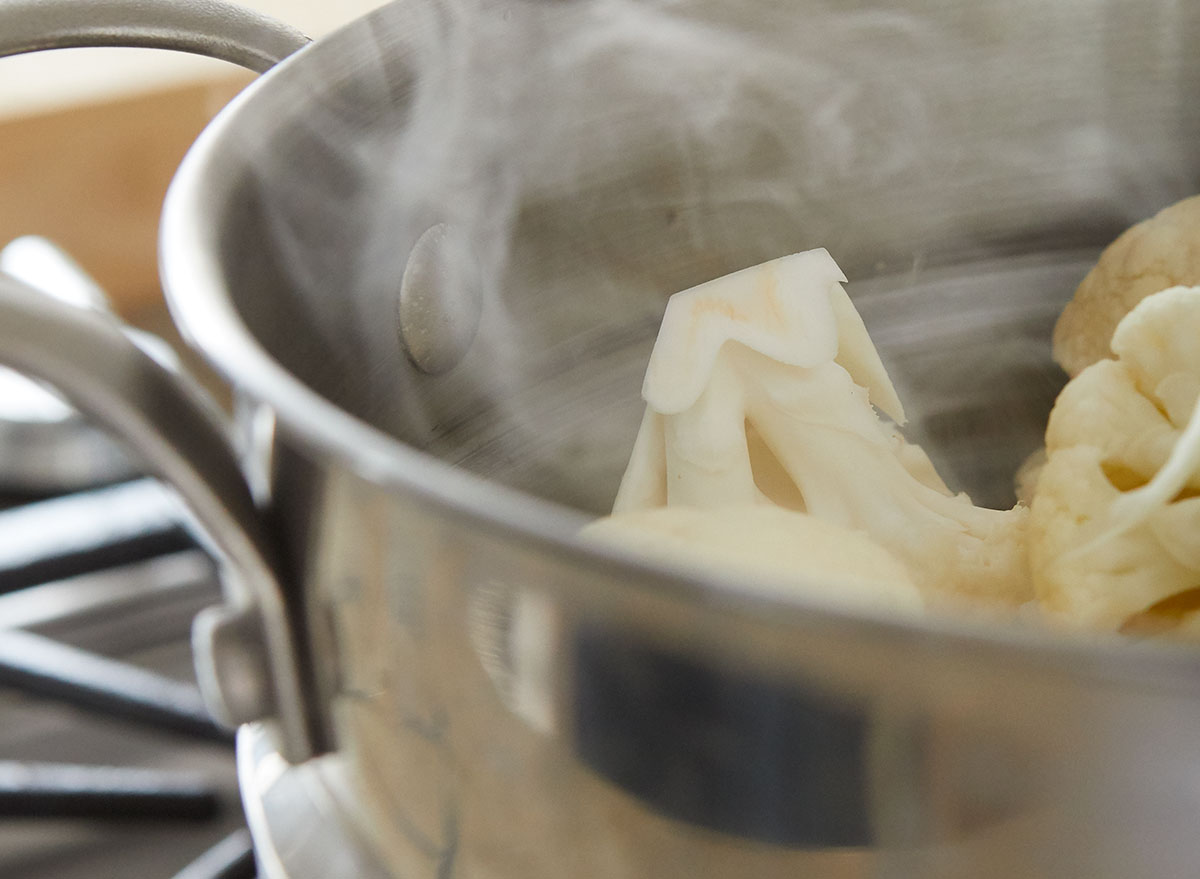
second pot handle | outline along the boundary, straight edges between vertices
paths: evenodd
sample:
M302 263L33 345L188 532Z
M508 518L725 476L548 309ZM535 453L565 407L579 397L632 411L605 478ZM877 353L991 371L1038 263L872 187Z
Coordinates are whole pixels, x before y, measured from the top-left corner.
M75 407L125 440L147 467L179 492L221 566L226 604L198 620L201 630L197 667L207 703L230 724L271 717L277 724L281 752L295 763L323 749L321 729L300 672L305 666L292 632L278 564L223 424L210 401L197 395L196 388L140 348L111 315L62 303L0 272L0 363L53 386Z
M219 0L0 0L0 57L47 49L109 46L167 49L208 56L228 61L261 73L310 42L309 38L297 30L265 16Z

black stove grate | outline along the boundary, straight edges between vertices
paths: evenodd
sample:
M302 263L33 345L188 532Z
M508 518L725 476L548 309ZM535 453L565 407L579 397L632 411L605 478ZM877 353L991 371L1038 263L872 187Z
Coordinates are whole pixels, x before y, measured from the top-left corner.
M186 652L188 622L199 605L217 600L216 581L181 527L174 497L152 480L142 479L57 497L6 504L0 512L0 601L17 612L0 615L0 667L0 690L16 703L4 711L6 729L18 713L45 712L48 705L70 706L57 720L40 722L73 750L45 761L0 752L0 817L9 825L76 822L99 839L123 826L135 826L140 834L154 834L154 829L194 825L219 827L242 821L236 799L228 790L234 760L232 733L211 721L193 682L153 669L156 654ZM203 771L165 766L93 764L86 761L97 751L86 730L94 723L128 731L130 741L157 735L156 760L173 764L172 752L219 749L230 769L219 782ZM225 835L180 871L169 868L161 874L187 879L240 879L257 875L249 835L243 827ZM206 576L177 576L184 556ZM177 863L193 855L175 849L161 860ZM149 656L149 666L117 657L138 653ZM63 735L66 724L78 724L78 736ZM154 566L161 566L171 583L153 575Z

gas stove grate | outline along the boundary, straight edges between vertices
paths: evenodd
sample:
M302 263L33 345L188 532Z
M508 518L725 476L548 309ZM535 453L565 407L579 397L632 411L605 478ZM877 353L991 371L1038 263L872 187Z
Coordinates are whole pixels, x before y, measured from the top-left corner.
M188 628L196 611L219 598L211 563L185 538L174 498L155 482L143 479L53 498L13 504L0 512L0 711L5 719L0 737L0 817L17 849L40 834L72 842L17 856L14 870L4 867L4 835L0 833L0 871L8 875L75 875L59 868L58 859L74 849L80 875L87 875L88 848L74 838L97 840L97 856L119 864L118 838L127 839L131 830L151 841L163 834L173 841L156 855L144 853L128 874L173 876L185 879L235 879L256 876L253 852L236 797L232 733L211 721L193 681L187 679ZM209 840L187 850L177 843L184 839ZM90 875L109 874L96 860ZM213 772L207 767L217 762L229 768ZM154 862L155 873L144 872L146 861ZM140 742L149 745L149 753L137 753Z

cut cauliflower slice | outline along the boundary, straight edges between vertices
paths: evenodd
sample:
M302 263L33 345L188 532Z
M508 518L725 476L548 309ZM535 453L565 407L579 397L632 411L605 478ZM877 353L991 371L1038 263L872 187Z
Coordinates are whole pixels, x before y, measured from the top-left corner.
M632 511L603 518L584 528L583 536L601 543L629 548L646 556L720 572L739 578L751 577L747 584L785 589L788 593L828 600L850 606L907 613L920 612L924 601L903 567L890 553L866 536L802 513L761 504L704 509L676 506Z
M973 598L992 605L1016 606L1032 598L1025 541L1025 508L999 511L974 507L967 496L949 493L920 448L906 444L894 428L880 420L872 403L901 424L905 413L877 352L841 283L846 280L826 250L814 250L765 263L675 295L669 303L642 387L647 408L613 513L665 506L714 509L758 503L787 507L848 530L862 532L900 559L923 596L931 602Z
M1148 296L1169 287L1200 284L1200 195L1169 206L1153 217L1128 229L1105 249L1097 263L1083 280L1056 324L1053 343L1055 359L1072 377L1088 366L1109 356L1109 342L1118 323L1134 306Z
M1200 392L1200 288L1173 287L1145 298L1119 323L1111 341L1116 360L1102 360L1084 370L1064 388L1051 414L1046 436L1048 460L1039 477L1032 506L1030 550L1034 582L1041 605L1062 620L1089 626L1143 628L1148 619L1170 616L1175 623L1185 619L1192 606L1175 598L1200 586L1200 498L1192 496L1200 491L1200 423L1195 404Z

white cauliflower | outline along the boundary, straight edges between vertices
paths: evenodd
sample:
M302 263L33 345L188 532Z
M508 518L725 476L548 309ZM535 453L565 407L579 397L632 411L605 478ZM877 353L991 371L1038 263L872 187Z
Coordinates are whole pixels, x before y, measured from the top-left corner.
M1118 323L1135 305L1149 295L1170 287L1200 284L1200 195L1169 206L1153 217L1128 229L1104 251L1097 263L1080 284L1072 300L1062 312L1054 331L1054 357L1070 376L1074 376L1093 363L1110 356L1109 342Z
M1174 287L1142 299L1118 324L1110 345L1116 360L1101 360L1085 369L1064 388L1051 414L1046 436L1047 462L1039 476L1032 505L1030 551L1034 582L1041 607L1067 623L1110 628L1170 627L1196 608L1195 591L1200 585L1200 471L1200 419L1195 406L1200 387L1200 287Z
M975 507L966 496L949 493L920 448L905 443L894 428L880 420L872 404L903 424L904 411L865 327L841 284L846 278L823 248L781 258L681 292L670 299L646 375L642 394L648 405L613 514L662 506L718 509L756 503L782 506L867 536L899 558L926 599L935 602L970 597L992 605L1016 606L1032 597L1024 535L1026 509L998 511Z
M903 566L891 554L864 535L805 514L766 504L701 509L679 506L632 511L600 519L585 528L583 534L593 540L628 548L650 557L736 576L754 575L747 585L782 588L792 594L809 596L851 606L906 613L920 612L924 602Z
M1014 489L1018 502L1027 507L1032 501L1039 476L1046 462L1047 457L1044 445L1028 455L1019 467L1014 477Z

